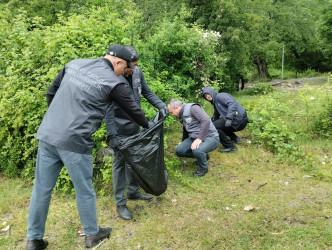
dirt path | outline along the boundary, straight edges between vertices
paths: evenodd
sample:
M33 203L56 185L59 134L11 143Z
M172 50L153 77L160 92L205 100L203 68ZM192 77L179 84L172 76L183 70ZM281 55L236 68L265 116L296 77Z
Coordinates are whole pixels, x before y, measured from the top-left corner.
M267 85L268 84L275 87L282 88L288 87L291 88L295 88L303 86L303 84L308 83L310 83L323 84L327 82L328 78L327 76L322 76L324 77L318 77L302 78L298 78L283 80L274 80L270 82L267 82ZM255 85L251 83L245 85L245 88L251 88Z

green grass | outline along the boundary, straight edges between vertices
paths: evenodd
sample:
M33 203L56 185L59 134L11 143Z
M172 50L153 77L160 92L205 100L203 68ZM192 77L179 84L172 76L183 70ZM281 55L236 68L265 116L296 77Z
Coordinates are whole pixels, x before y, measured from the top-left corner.
M286 160L282 161L275 159L274 155L262 147L249 143L250 134L248 128L238 134L244 143L238 146L239 151L235 154L221 154L216 150L211 153L208 174L202 178L191 177L196 167L191 159L172 160L175 145L181 141L181 128L177 122L171 129L165 129L168 147L167 156L181 175L170 175L168 190L159 197L154 197L152 201L128 201L128 206L135 218L131 221L124 221L118 217L110 188L105 188L106 195L97 197L98 221L101 226L111 226L113 230L110 239L105 241L98 249L266 249L332 249L332 184L331 180L332 154L332 142L324 138L307 137L299 139L296 143L313 156L314 166L312 170L306 172L301 166L292 164ZM0 230L11 224L11 231L0 235L0 249L24 249L26 242L26 228L29 200L33 185L21 179L9 179L0 175ZM84 249L84 238L77 237L76 233L81 227L74 197L54 193L47 222L45 238L49 241L49 249ZM300 119L296 119L291 114L304 108L300 101L294 102L299 94L294 92L279 96L269 97L287 109L280 109L280 115L291 118L289 125L294 129L304 126ZM236 96L240 103L250 104L257 101L258 96ZM212 106L206 102L204 106L210 115ZM245 211L244 208L249 205L254 205L253 211ZM293 107L293 102L299 105Z

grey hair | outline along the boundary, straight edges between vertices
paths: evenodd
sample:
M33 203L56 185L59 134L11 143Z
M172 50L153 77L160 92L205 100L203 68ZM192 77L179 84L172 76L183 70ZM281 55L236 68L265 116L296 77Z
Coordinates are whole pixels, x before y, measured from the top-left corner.
M169 104L169 106L172 110L176 107L182 106L183 102L176 98L172 98L169 102L168 106Z

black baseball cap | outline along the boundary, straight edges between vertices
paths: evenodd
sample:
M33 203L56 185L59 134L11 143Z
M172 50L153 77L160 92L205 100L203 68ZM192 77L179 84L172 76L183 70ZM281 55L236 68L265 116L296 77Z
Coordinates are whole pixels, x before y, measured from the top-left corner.
M134 67L131 62L132 62L133 57L131 52L125 47L121 45L115 44L111 44L113 45L110 45L106 53L112 56L120 58L126 61L127 61L128 68L134 69Z

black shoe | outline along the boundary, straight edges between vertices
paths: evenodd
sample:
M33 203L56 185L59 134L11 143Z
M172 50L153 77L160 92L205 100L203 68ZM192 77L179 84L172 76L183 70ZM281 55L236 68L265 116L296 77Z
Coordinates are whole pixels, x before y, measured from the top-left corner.
M206 169L202 168L198 168L193 174L193 176L201 177L205 175L208 171L207 167Z
M109 238L112 228L108 227L104 228L99 228L99 231L97 235L88 236L87 234L85 237L85 244L86 248L90 248L96 245L101 241L106 238Z
M130 194L126 197L129 199L136 200L151 200L153 197L150 195L143 194L139 192L138 193Z
M29 240L27 241L26 250L41 250L46 248L48 244L48 241L46 240L41 239L39 240Z
M233 153L238 151L236 147L232 148L225 148L219 149L219 152L224 153Z
M132 219L132 215L131 213L126 206L127 205L119 205L121 206L117 206L117 211L120 217L121 218L125 220L130 220Z
M233 141L237 144L241 144L241 141L239 137L236 137Z

